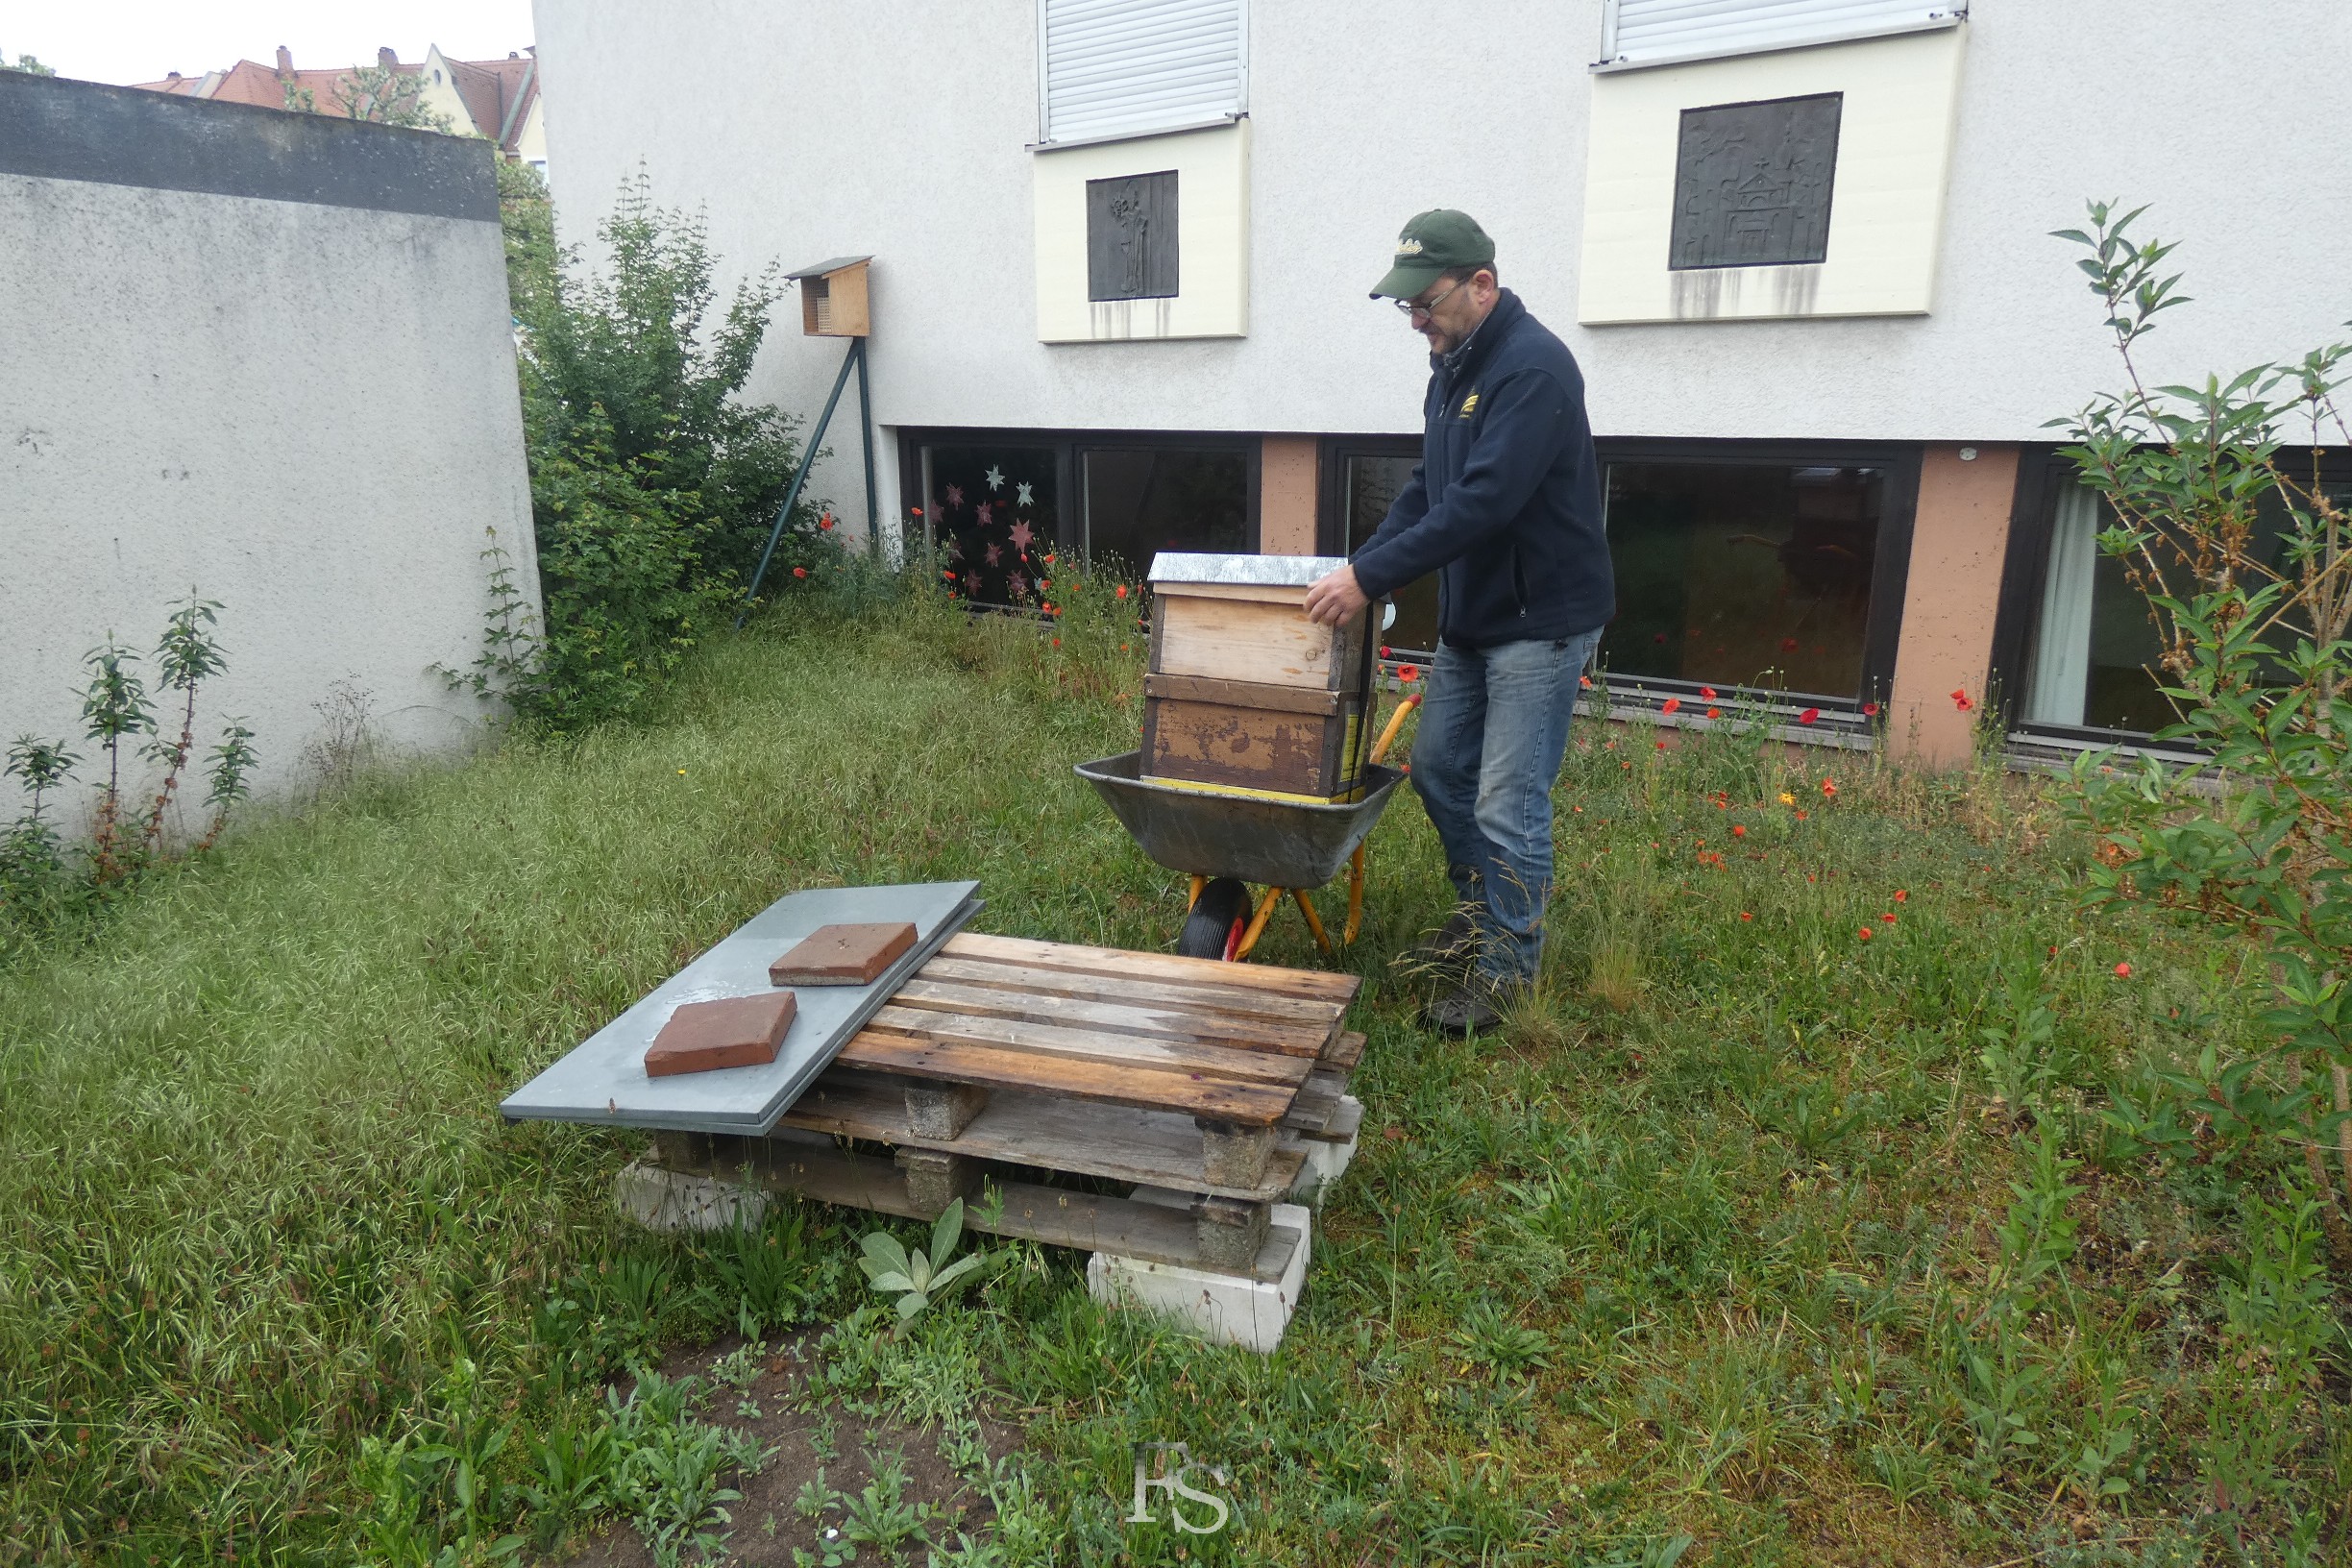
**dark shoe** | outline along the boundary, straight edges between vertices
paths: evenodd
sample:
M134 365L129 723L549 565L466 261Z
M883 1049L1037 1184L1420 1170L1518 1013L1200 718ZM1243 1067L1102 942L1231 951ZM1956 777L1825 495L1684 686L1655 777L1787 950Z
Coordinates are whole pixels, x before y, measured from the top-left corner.
M1429 1026L1446 1035L1462 1036L1475 1031L1482 1034L1494 1032L1504 1022L1504 1009L1513 999L1516 988L1504 988L1482 976L1475 976L1427 1006L1423 1016Z
M1439 928L1401 954L1396 963L1409 971L1466 975L1476 957L1481 937L1473 908L1459 905Z

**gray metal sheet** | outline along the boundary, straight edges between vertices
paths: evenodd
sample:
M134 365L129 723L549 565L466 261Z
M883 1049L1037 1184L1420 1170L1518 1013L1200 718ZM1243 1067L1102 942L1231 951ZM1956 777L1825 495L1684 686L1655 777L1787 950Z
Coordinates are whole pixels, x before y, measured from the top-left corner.
M1304 587L1349 563L1342 557L1207 553L1162 551L1154 556L1147 580L1153 583L1195 583Z
M501 1103L508 1119L557 1119L604 1125L764 1135L848 1041L922 964L979 910L975 881L810 890L786 895L727 937ZM797 987L798 1012L772 1064L650 1079L643 1072L643 1053L677 1007L689 1002L741 995L771 989L767 967L796 942L827 923L910 920L919 928L916 945L868 987Z

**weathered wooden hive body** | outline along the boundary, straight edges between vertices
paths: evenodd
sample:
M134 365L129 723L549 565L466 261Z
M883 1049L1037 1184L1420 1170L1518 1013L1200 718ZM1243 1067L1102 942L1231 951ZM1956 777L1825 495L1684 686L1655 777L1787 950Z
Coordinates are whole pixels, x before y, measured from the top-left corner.
M1367 609L1337 627L1312 623L1303 609L1308 586L1344 562L1331 558L1165 553L1156 556L1150 577L1155 602L1140 772L1145 776L1178 787L1322 802L1352 800L1362 792L1376 654Z

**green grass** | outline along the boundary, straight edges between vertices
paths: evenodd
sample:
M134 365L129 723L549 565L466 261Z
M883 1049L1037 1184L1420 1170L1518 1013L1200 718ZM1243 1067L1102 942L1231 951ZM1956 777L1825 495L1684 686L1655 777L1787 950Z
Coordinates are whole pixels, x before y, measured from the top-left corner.
M828 1324L839 1388L945 1419L982 1400L1024 1427L1028 1459L996 1479L1013 1561L1055 1542L1063 1561L1582 1562L1685 1563L2287 1562L2298 1519L2338 1542L2352 1469L2339 1324L2287 1166L2151 1132L2177 1094L2150 1075L2243 1041L2254 1015L2242 951L2135 919L2078 916L2064 887L2078 850L2035 790L1981 772L1941 782L1712 739L1680 748L1582 726L1560 789L1562 882L1545 994L1498 1038L1449 1043L1422 1031L1389 958L1443 914L1440 856L1417 804L1400 798L1374 839L1364 941L1364 1147L1324 1214L1308 1299L1277 1358L1208 1349L1086 1302L1079 1258L1040 1252L896 1340L854 1309L859 1215L791 1213L762 1311ZM782 892L817 883L980 877L992 931L1164 948L1181 918L1183 880L1143 861L1068 765L1133 745L1141 643L1097 591L1058 634L904 604L850 620L807 600L706 655L656 723L366 782L299 818L262 823L129 903L91 938L33 952L0 985L0 1561L333 1562L380 1546L394 1512L434 1525L451 1505L445 1460L396 1484L369 1439L463 1445L493 1424L515 1431L486 1474L550 1493L533 1442L595 1434L605 1378L630 1356L732 1328L752 1288L728 1248L641 1235L611 1215L609 1182L640 1139L495 1118L501 1095ZM1180 1440L1232 1470L1237 1525L1208 1539L1121 1524L1140 1440ZM514 1489L496 1499L502 1530L564 1522ZM1282 915L1260 956L1313 962L1294 915Z

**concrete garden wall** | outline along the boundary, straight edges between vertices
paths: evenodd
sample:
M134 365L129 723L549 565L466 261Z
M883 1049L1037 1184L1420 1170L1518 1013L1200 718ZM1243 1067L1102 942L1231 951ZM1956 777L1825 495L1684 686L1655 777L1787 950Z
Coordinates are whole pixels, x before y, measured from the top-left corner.
M375 740L395 754L456 751L479 735L479 706L429 668L467 666L480 649L488 568L480 553L495 535L535 602L528 493L491 150L478 141L0 72L0 737L78 735L82 656L109 633L150 649L173 600L193 590L223 604L217 630L231 666L202 693L200 746L233 713L257 732L261 791L302 783L306 761L363 706Z

